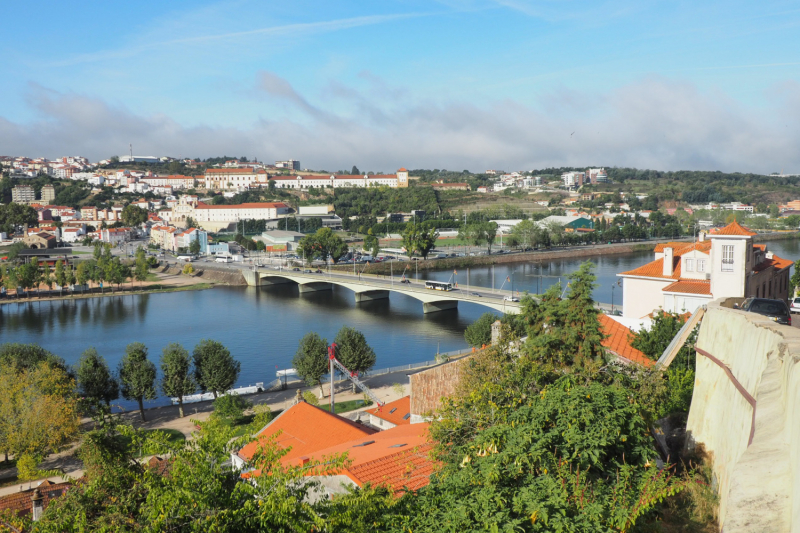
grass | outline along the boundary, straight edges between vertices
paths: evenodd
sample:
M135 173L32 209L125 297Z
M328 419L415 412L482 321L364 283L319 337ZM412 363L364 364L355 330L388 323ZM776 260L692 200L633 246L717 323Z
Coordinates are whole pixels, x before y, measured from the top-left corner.
M349 400L351 401L337 402L335 404L335 414L338 414L347 412L367 406L372 405L373 402L366 402L363 400ZM324 405L320 405L320 408L327 411L330 411L330 407L329 403Z

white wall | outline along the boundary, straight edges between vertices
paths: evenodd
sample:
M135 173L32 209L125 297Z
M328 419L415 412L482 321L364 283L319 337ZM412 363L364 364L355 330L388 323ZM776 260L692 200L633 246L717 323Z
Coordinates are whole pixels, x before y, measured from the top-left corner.
M623 316L627 318L640 318L649 314L663 305L663 296L662 289L673 282L675 280L666 280L662 281L631 278L626 278L623 278Z
M761 316L720 306L721 299L710 303L699 332L697 346L721 361L756 402L753 444L748 445L754 411L723 369L705 356L697 355L695 388L686 431L695 443L701 443L710 454L719 492L721 525L726 533L745 532L800 532L800 388L800 331L791 327L779 325Z

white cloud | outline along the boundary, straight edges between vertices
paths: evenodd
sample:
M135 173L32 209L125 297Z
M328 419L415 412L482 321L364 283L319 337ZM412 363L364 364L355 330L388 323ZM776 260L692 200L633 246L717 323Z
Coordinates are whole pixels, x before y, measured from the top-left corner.
M263 119L236 127L185 127L165 115L141 116L89 96L59 93L31 85L28 102L43 118L35 123L20 124L0 118L0 144L7 154L56 156L76 153L95 159L126 153L129 142L138 154L182 156L247 155L267 159L297 158L307 167L333 170L358 165L361 169L389 171L399 167L469 169L501 168L514 169L569 165L631 166L666 170L693 169L769 172L779 169L800 172L800 155L795 148L800 140L800 102L797 82L787 82L764 94L768 106L757 109L746 108L722 93L705 94L691 84L658 78L646 79L605 94L557 93L540 100L536 109L510 100L490 102L483 106L462 102L380 98L367 91L341 87L330 96L346 103L346 110L335 113L299 94L287 80L266 71L259 80L263 95L289 104L288 119Z

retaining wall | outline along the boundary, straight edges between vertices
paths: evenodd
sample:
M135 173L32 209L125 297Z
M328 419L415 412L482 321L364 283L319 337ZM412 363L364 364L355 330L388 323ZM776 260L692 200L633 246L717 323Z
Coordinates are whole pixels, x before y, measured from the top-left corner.
M764 317L730 308L733 300L711 302L701 325L696 346L698 352L695 388L687 425L690 445L701 442L712 455L712 464L720 500L720 524L724 532L800 532L800 371L800 330L789 326L781 326Z

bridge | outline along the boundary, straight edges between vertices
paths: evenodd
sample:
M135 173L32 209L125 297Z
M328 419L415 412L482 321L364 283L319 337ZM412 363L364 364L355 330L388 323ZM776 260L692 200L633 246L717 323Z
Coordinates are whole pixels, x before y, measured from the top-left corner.
M354 292L356 303L388 298L391 292L407 295L422 302L424 314L457 308L459 302L468 302L484 306L503 313L518 314L521 309L520 302L514 302L503 299L511 295L511 291L494 291L483 288L471 287L465 290L457 289L450 291L442 291L426 289L424 280L411 280L407 283L401 283L399 278L385 278L371 275L322 272L318 273L259 267L242 271L248 286L264 286L291 283L297 284L301 294L309 292L332 290L334 285L346 288Z

